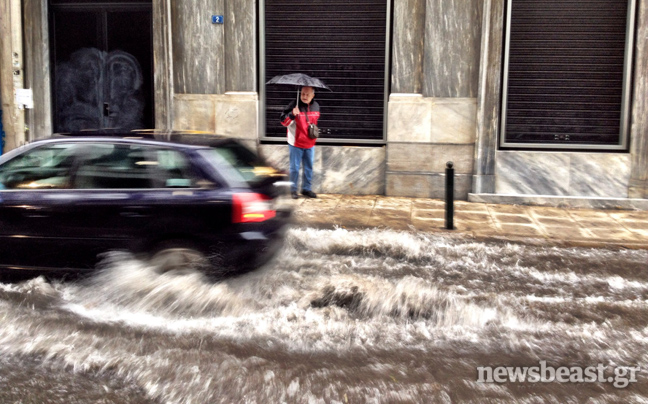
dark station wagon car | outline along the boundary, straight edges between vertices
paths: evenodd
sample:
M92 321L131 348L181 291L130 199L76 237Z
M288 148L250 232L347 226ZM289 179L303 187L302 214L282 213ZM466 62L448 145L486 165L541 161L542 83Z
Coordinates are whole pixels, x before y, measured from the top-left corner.
M93 270L101 259L102 253L113 250L125 250L147 259L163 271L195 266L212 273L250 270L267 262L281 246L292 211L286 197L289 189L285 174L272 167L256 154L235 140L218 136L175 132L136 131L125 133L91 133L62 135L30 143L0 157L0 270Z

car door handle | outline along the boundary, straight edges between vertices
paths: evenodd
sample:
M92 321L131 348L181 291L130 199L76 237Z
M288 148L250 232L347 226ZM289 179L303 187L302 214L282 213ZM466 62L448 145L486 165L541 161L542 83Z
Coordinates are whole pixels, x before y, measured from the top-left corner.
M146 217L150 216L149 212L149 208L145 207L128 207L130 208L126 208L120 212L121 217L134 218L139 218Z

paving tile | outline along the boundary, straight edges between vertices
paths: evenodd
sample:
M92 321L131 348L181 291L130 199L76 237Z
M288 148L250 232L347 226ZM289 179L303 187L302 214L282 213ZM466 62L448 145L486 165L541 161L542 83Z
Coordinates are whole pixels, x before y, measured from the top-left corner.
M334 225L351 227L362 226L368 226L376 224L371 219L371 208L361 208L349 206L345 206L343 209L338 208L332 211L327 214L323 214L323 219L328 221Z
M525 224L532 224L534 223L532 219L525 215L515 214L493 214L493 218L497 221L502 223Z
M544 226L567 227L574 226L578 227L578 223L568 216L560 218L556 217L537 217L537 216L533 218L539 223Z
M377 197L375 207L399 207L399 208L407 206L410 209L413 203L413 198L391 197Z
M648 230L648 221L642 221L624 220L620 220L619 223L624 227L631 230Z
M415 218L412 218L411 222L415 229L422 231L437 231L445 229L445 219L427 219L423 220Z
M412 207L416 209L445 209L445 202L440 200L430 199L415 199L412 204Z
M524 215L528 215L529 208L525 206L517 205L498 205L488 204L487 207L491 213L511 214Z
M544 218L569 218L570 216L567 210L559 208L543 207L530 207L529 210L530 214L537 218L541 217Z
M467 220L454 220L454 225L458 230L479 231L483 231L487 228L490 233L496 233L497 229L492 221L490 222L475 221Z
M455 213L460 211L464 212L480 212L489 213L488 208L486 204L480 203L476 203L461 201L454 201L455 209Z
M302 201L301 206L304 209L330 209L334 208L338 205L339 201L338 199L330 198L318 198L313 199L301 198L297 200Z
M575 223L573 226L566 226L562 227L558 226L553 226L543 227L543 231L548 237L553 239L568 240L578 240L591 238L592 234L587 230L582 228Z
M535 226L520 224L505 224L500 224L500 233L502 234L516 236L539 237L545 237L544 233Z
M610 241L641 241L642 239L639 235L630 231L626 230L600 229L587 229L592 233L594 237L601 240Z
M487 213L473 212L467 212L461 211L459 212L455 212L454 216L455 220L460 220L478 222L483 223L487 222L488 223L492 223L492 219L491 215Z
M339 204L347 207L351 207L374 208L376 201L376 196L371 197L361 196L346 196L340 199Z
M578 220L579 225L584 228L592 230L602 230L619 231L626 230L622 224L613 220L588 219Z
M637 236L640 241L648 242L648 229L631 229L630 231Z
M608 212L604 211L591 210L587 209L573 209L565 211L575 219L584 219L588 218L599 219L606 219L610 221L611 217Z
M432 219L445 219L445 211L437 209L431 210L433 209L412 209L411 215L412 219L421 219L425 220Z
M644 221L648 221L648 212L620 211L614 211L609 213L610 216L617 220L631 220Z
M372 224L377 227L385 227L403 230L408 229L411 224L411 217L409 210L388 208L374 208L371 213L369 218Z

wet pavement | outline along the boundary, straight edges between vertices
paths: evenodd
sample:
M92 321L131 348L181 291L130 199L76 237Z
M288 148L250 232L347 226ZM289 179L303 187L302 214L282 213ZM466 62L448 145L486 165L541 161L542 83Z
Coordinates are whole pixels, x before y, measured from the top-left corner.
M287 234L286 244L276 259L258 271L213 282L196 273L161 273L125 254L112 254L94 276L76 281L34 279L0 285L0 403L495 403L648 403L648 270L644 212L570 210L457 203L456 231L443 230L443 202L432 200L324 195L314 200L297 199L296 224ZM544 367L569 370L571 380L488 380L487 370Z
M294 202L296 207L295 219L299 224L321 228L340 226L346 228L362 228L373 227L400 230L411 230L436 233L443 232L460 234L480 240L494 239L553 245L597 247L618 247L648 249L648 211L574 209L533 206L489 204L455 201L454 230L445 230L445 201L432 199L376 196L358 196L322 194L316 199L300 198Z

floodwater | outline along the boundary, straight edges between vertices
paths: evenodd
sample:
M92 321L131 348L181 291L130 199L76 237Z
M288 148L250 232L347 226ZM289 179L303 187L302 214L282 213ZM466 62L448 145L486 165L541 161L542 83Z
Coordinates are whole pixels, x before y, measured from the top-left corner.
M609 403L644 403L648 401L648 251L559 248L514 244L477 242L455 236L376 230L322 230L298 228L290 230L286 247L275 261L256 272L215 282L195 274L158 274L143 263L121 254L112 255L99 274L72 282L35 280L0 284L0 403L449 403L453 402L494 403ZM545 379L521 382L481 377L477 368L536 367L569 368L571 379L558 381L544 368ZM584 369L598 366L604 378L579 378Z

